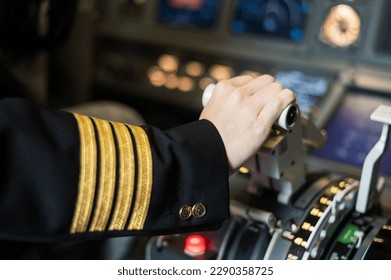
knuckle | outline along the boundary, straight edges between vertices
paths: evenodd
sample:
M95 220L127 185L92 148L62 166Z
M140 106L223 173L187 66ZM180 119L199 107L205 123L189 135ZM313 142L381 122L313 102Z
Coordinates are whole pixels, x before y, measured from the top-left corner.
M244 74L244 75L251 76L249 77L256 78L260 76L260 74L256 72L249 71Z
M275 82L274 81L273 86L277 91L282 91L284 89L283 85L277 82Z
M232 93L236 95L240 95L239 96L244 94L245 92L245 88L241 87L236 87L236 88L232 90Z
M288 89L284 89L283 94L284 92L285 98L286 98L292 102L294 102L296 100L296 96L292 90Z
M223 94L229 91L232 87L232 86L228 80L222 80L224 81L220 81L216 84L216 88L215 88L217 93L220 94L218 93L223 93Z
M268 74L263 74L265 75L259 76L266 81L271 82L269 83L273 83L275 81L274 77Z
M231 96L234 101L240 101L242 99L243 95L243 89L241 88L236 88L232 91Z

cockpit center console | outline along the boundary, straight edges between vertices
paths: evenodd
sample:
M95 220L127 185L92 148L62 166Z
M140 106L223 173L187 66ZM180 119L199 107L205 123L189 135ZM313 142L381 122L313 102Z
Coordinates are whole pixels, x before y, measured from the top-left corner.
M382 131L377 142L366 156L360 178L348 177L332 173L307 173L304 161L306 150L324 146L327 138L325 131L317 129L310 119L298 114L293 117L297 122L286 130L275 124L269 138L258 153L243 166L240 171L249 177L244 190L236 189L232 197L230 209L232 217L219 231L175 236L163 236L152 238L147 247L147 256L151 259L289 259L391 259L391 221L381 216L381 208L378 200L384 186L385 180L380 174L380 164L389 144L391 119L391 107L380 104L370 116L371 120L382 124ZM290 123L293 114L284 116Z

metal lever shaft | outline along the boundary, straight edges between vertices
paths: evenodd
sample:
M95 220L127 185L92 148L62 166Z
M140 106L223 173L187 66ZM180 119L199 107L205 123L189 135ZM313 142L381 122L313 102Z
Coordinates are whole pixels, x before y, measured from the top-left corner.
M383 123L383 127L380 139L378 141L366 157L364 163L361 176L359 189L356 204L356 211L364 214L371 206L371 198L376 191L377 184L379 175L380 164L383 156L387 150L389 145L389 137L391 121L391 107L380 105L371 115L371 120Z

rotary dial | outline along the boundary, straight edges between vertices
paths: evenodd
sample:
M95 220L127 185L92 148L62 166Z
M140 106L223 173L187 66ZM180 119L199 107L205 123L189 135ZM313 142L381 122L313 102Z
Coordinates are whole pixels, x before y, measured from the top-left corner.
M321 39L327 44L334 47L340 47L345 48L354 45L358 40L360 36L361 30L361 19L357 12L351 6L343 4L334 6L330 9L323 23L321 33Z

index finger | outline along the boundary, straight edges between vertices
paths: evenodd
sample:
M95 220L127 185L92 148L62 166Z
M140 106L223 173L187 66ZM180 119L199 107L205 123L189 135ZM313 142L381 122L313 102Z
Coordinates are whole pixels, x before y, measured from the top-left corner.
M242 86L246 84L252 80L254 79L254 77L248 74L244 75L243 75L235 77L229 80L232 84L233 86L238 87Z
M293 92L289 89L283 89L283 90L279 92L276 96L265 104L258 116L259 120L263 122L269 127L270 127L275 123L282 112L288 105L294 102L295 102L296 98Z

